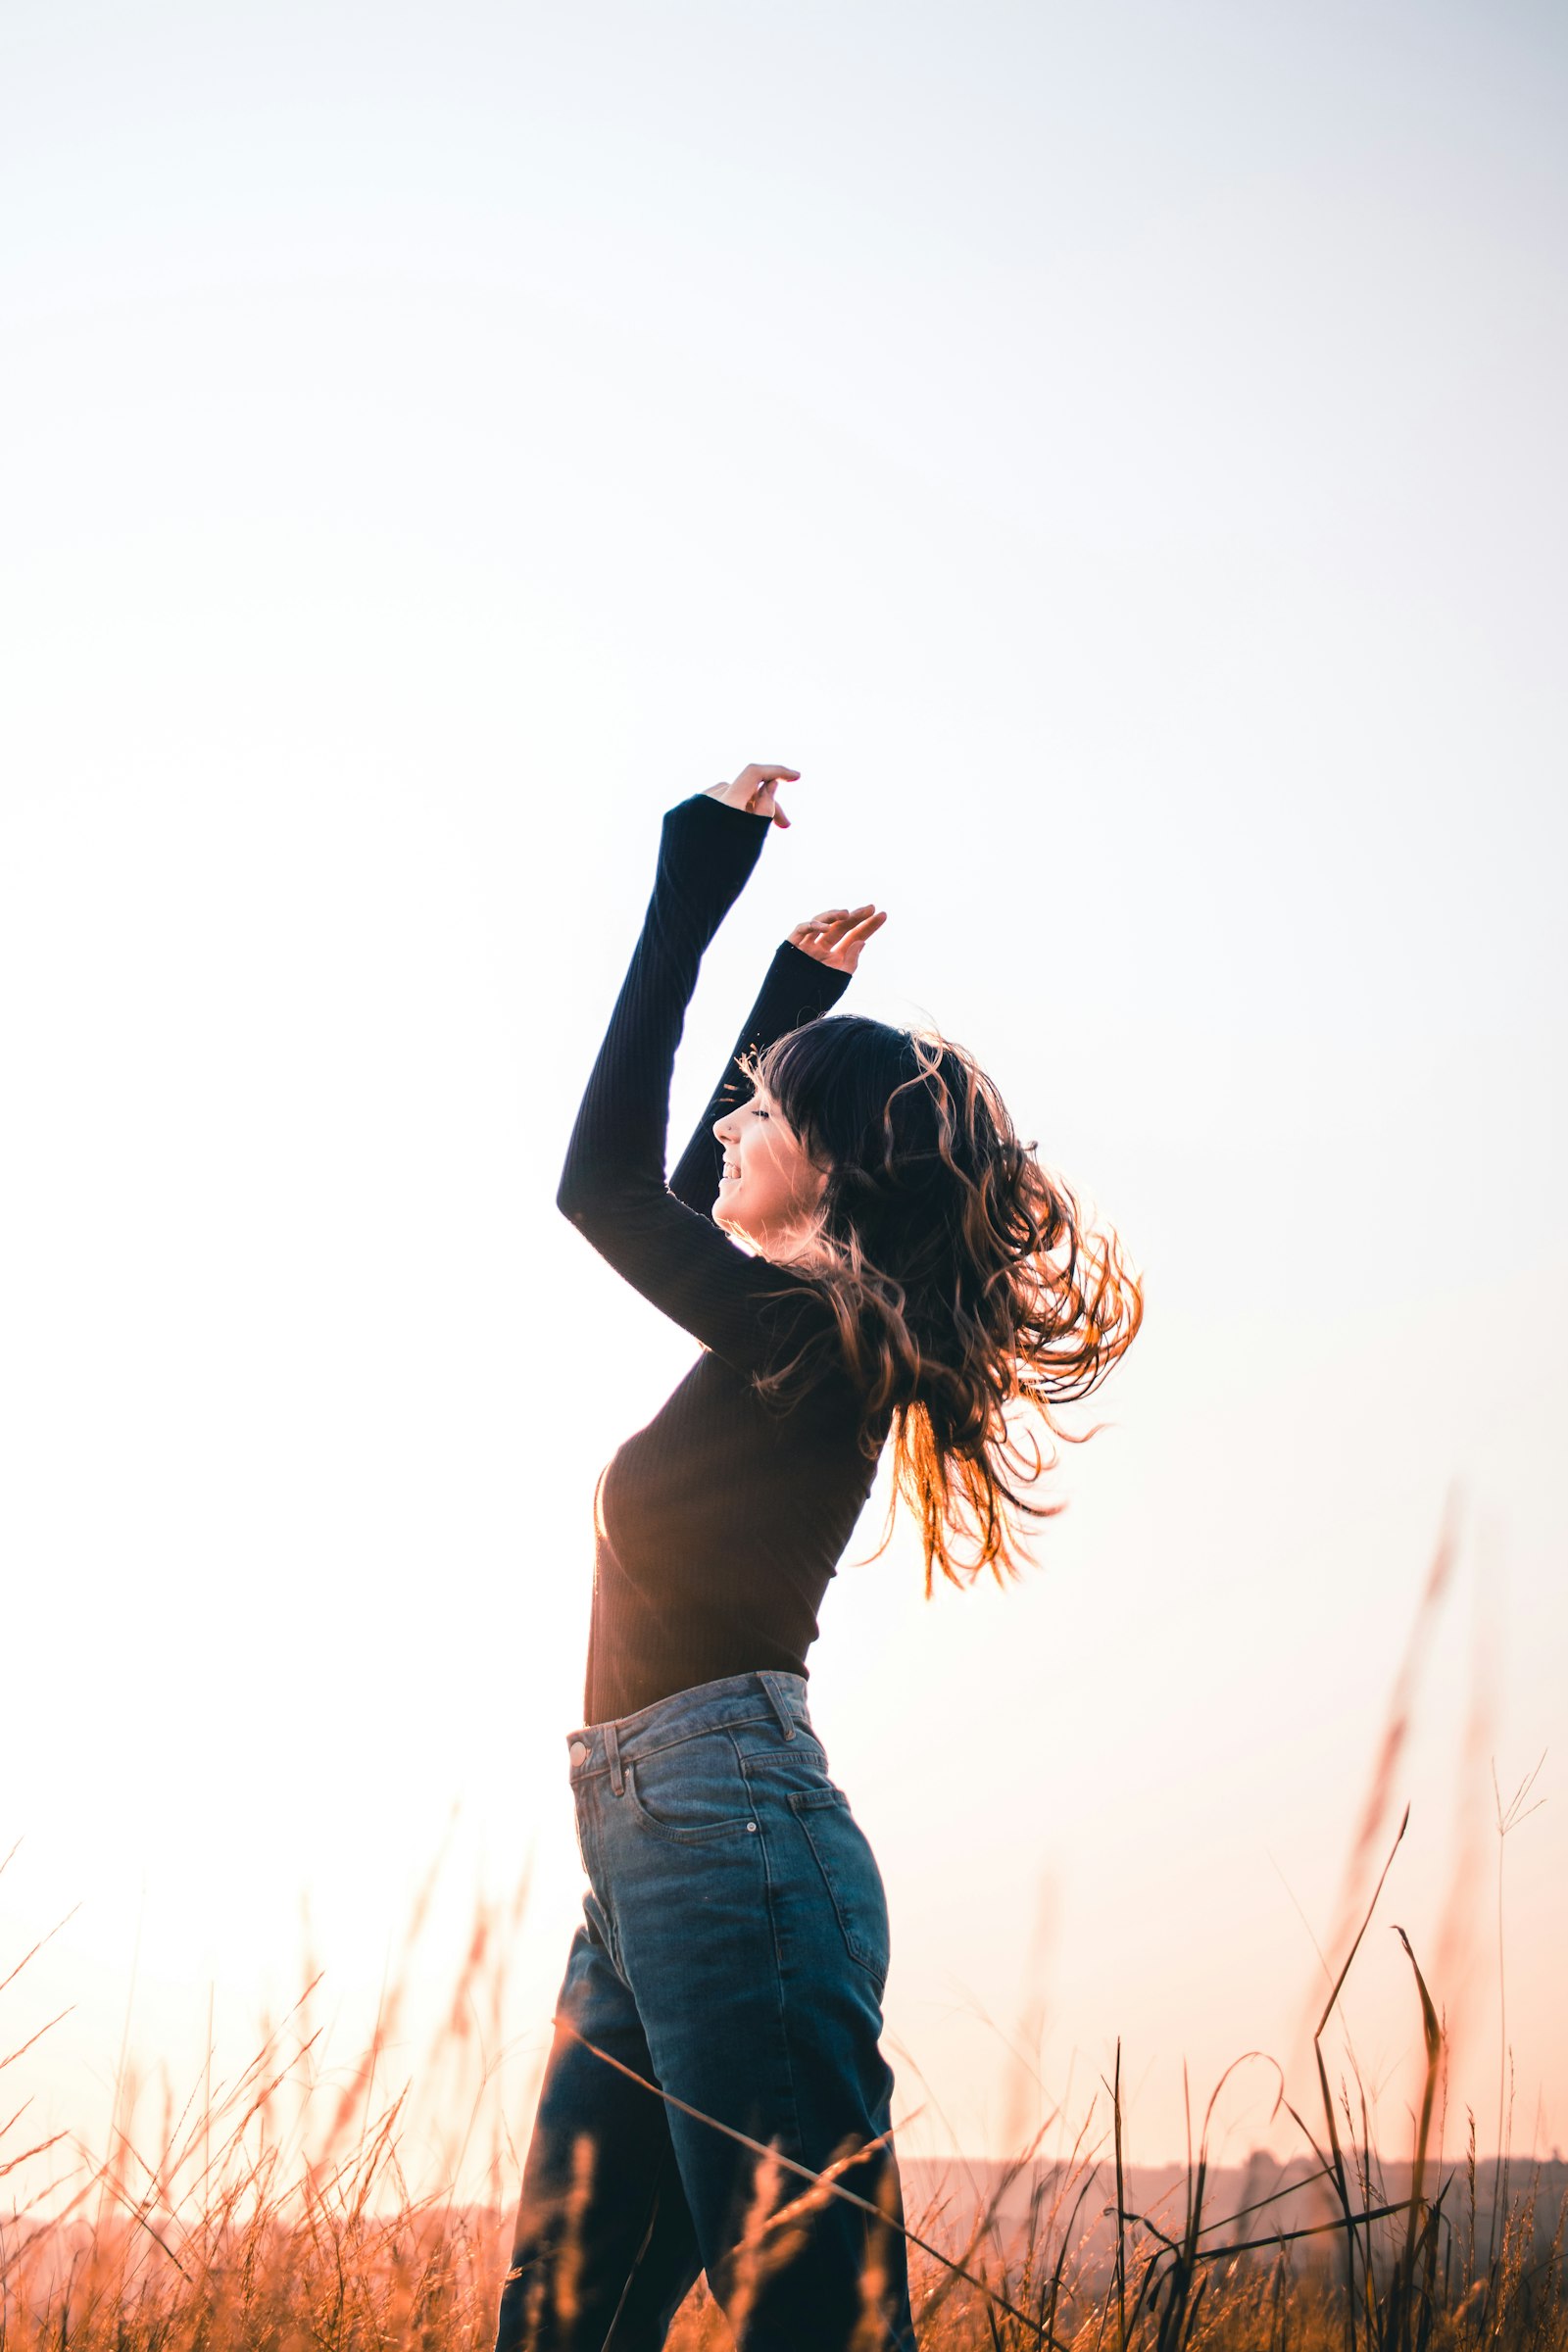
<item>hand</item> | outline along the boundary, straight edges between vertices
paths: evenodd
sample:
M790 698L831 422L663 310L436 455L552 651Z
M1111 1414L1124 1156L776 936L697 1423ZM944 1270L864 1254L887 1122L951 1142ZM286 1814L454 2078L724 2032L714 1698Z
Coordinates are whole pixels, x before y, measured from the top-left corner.
M886 910L877 911L870 902L858 907L828 909L796 927L789 935L789 943L838 971L855 972L861 947L887 920Z
M733 782L709 788L708 797L713 797L724 805L768 817L780 828L788 828L790 820L776 802L774 787L778 780L798 780L801 771L779 764L753 763L746 766Z

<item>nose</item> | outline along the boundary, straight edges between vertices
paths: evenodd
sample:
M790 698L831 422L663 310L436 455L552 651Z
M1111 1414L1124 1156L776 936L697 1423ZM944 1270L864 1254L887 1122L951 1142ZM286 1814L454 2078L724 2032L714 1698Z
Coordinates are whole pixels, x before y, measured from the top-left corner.
M735 1125L733 1112L725 1114L713 1123L712 1132L716 1140L723 1144L728 1144L738 1140L738 1130Z

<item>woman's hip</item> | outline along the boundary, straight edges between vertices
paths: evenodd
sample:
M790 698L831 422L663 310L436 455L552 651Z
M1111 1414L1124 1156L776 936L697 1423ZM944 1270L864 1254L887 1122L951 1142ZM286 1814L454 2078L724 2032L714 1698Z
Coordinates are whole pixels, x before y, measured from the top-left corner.
M640 2003L658 2007L664 1981L685 2005L765 1972L782 1997L799 1984L820 1996L839 1984L850 2010L880 2022L880 1999L890 1960L887 1910L880 1871L809 1722L802 1677L760 1673L697 1687L624 1719L571 1734L568 1755L583 1861L609 1928L612 1952Z

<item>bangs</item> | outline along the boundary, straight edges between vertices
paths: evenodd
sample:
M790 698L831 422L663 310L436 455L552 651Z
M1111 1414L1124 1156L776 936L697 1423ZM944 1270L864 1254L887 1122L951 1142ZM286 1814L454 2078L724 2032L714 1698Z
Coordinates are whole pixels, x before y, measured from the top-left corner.
M840 1162L850 1157L882 1113L891 1094L908 1079L915 1064L915 1046L908 1032L859 1016L827 1015L788 1033L760 1055L748 1057L741 1067L754 1084L764 1090L811 1154Z

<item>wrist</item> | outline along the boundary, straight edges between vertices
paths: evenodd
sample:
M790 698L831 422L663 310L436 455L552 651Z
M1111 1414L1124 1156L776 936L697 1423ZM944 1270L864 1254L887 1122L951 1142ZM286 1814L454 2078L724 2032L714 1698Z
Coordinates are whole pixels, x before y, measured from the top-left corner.
M808 981L820 993L828 997L841 995L853 976L848 968L827 961L786 938L779 945L773 956L773 973L780 981L798 986Z
M765 831L771 826L771 818L749 809L738 804L718 799L712 791L701 791L680 802L668 812L671 816L684 809L705 809L718 812L716 820L717 830L730 829L725 820L741 819L746 825Z

